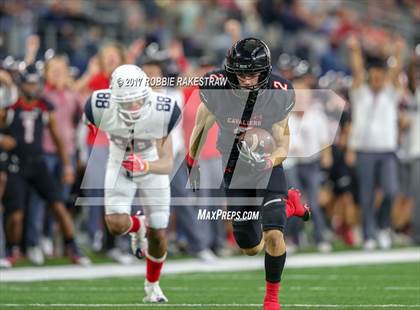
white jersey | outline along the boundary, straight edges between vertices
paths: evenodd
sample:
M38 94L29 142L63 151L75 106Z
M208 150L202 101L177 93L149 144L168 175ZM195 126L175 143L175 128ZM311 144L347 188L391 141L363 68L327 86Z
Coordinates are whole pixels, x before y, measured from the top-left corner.
M118 105L110 100L111 93L110 89L102 89L94 92L86 103L85 110L85 114L88 120L101 130L108 134L110 141L110 157L120 163L126 151L133 151L140 154L141 157L148 160L153 160L157 159L157 151L155 145L155 140L163 138L167 136L175 126L181 117L181 112L175 100L171 97L161 93L152 92L148 100L151 100L151 112L147 119L141 120L133 124L127 124L118 116Z
M155 143L157 139L165 138L172 130L180 119L182 113L175 100L171 97L163 94L152 92L148 100L151 100L151 112L148 117L133 124L127 124L120 118L117 105L110 100L111 93L109 89L102 89L94 92L86 103L85 110L86 118L99 129L107 133L110 139L110 154L107 165L104 185L105 193L105 214L131 214L131 206L138 191L140 195L139 199L147 218L149 227L156 229L163 229L167 227L169 218L170 192L169 175L147 174L133 178L128 177L125 170L120 165L127 152L139 153L142 158L151 161L159 159Z

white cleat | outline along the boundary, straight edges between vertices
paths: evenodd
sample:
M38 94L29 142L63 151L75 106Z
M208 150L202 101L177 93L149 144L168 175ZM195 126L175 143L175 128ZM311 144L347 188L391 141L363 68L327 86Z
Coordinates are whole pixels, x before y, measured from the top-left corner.
M124 253L121 249L117 248L113 248L107 252L107 256L116 262L122 265L130 265L134 263L135 259L132 255L128 253Z
M52 240L50 239L52 238L43 237L40 242L41 249L45 257L53 257L54 255L54 245Z
M202 261L205 262L210 263L214 262L218 260L218 257L209 249L205 249L200 251L195 255Z
M377 242L380 248L386 250L391 248L392 246L392 244L391 233L389 229L382 229L384 230L379 230L377 237Z
M317 246L318 251L321 253L330 253L332 251L332 247L330 243L326 241L321 241L323 242L320 242Z
M139 219L140 223L140 227L138 231L129 234L131 238L131 248L134 255L139 259L141 259L145 257L148 246L148 242L146 236L146 216L140 213L137 213L136 216Z
M45 261L43 252L42 252L41 248L37 246L32 246L34 247L29 247L28 246L26 255L29 261L35 265L39 265L37 266L43 265Z
M377 244L375 240L373 239L368 239L364 242L363 247L363 249L366 251L372 251L376 249L377 248Z
M10 261L5 258L0 258L0 269L8 269L12 267L12 265Z
M144 290L146 295L143 299L143 302L148 303L165 303L169 301L163 293L159 285L159 282L151 283L146 280L145 279Z

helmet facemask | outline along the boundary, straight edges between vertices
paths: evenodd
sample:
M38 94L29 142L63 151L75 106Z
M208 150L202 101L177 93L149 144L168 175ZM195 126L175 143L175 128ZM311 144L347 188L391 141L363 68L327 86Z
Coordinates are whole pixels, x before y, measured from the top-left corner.
M230 85L233 89L237 89L248 90L252 91L257 90L266 86L271 72L271 66L268 68L253 70L236 70L229 67L225 65L225 70L227 74L227 78ZM248 75L259 74L258 82L254 85L248 86L242 86L239 81L237 75Z
M122 102L118 103L118 109L117 107L119 117L126 123L132 124L138 121L143 120L148 118L151 112L151 101L148 97L141 99L133 101L127 102Z

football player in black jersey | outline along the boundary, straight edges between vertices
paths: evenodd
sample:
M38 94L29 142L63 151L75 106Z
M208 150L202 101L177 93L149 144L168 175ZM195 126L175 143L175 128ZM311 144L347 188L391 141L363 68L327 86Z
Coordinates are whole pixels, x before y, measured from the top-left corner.
M60 187L49 172L43 157L43 132L45 127L49 129L63 164L63 182L72 183L74 179L73 170L63 144L59 137L52 104L41 97L41 76L35 65L29 65L18 76L19 92L19 97L15 103L6 109L4 121L6 126L3 130L4 134L11 136L16 141L16 145L8 151L8 164L7 171L8 175L5 193L3 198L6 214L6 225L7 241L10 261L14 263L19 257L19 247L22 241L23 221L23 212L26 201L26 195L31 187L35 189L42 198L46 200L57 218L64 236L65 250L70 259L74 263L86 265L90 263L89 259L81 255L74 238L75 235L73 221L70 213L65 206L62 197Z
M287 217L298 216L305 220L309 219L309 209L301 204L298 192L294 190L288 192L282 164L287 155L289 142L288 114L293 108L295 95L290 81L272 73L270 50L264 42L255 38L249 38L236 42L227 54L224 69L208 73L207 76L215 78L227 78L227 83L224 87L207 85L200 88L201 103L197 112L195 126L191 136L189 152L186 159L190 174L190 182L193 189L198 189L200 176L197 160L208 131L216 121L219 126L217 146L222 156L224 171L224 188L228 201L228 211L260 211L259 220L233 220L234 235L237 243L246 255L257 255L265 246L265 264L266 292L264 303L264 310L280 310L278 298L279 285L286 258L286 247L283 234ZM259 154L244 146L241 141L241 134L251 128L261 128L270 132L276 143L276 149L270 154ZM246 205L239 205L234 200L239 197L246 198ZM259 196L260 202L255 201Z

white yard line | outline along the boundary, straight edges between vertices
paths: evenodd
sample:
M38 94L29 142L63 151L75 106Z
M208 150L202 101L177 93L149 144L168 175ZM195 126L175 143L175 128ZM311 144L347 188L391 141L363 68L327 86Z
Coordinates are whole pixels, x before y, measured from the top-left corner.
M24 286L24 284L14 285L14 283L9 283L1 287L2 292L47 292L51 291L58 292L126 292L131 291L138 292L140 288L131 286L87 286L80 287L76 286L61 286L57 285L47 286L33 286L31 282ZM243 292L243 288L232 287L228 286L208 287L191 287L169 286L165 286L165 291L171 291L178 292L182 291L193 292L217 292L236 291ZM383 287L360 286L352 287L352 290L359 291L373 290L400 291L416 291L420 292L420 286L396 286L381 288ZM331 286L298 286L288 285L288 289L292 291L339 291L343 290L343 287L338 287L331 283ZM258 287L258 291L265 291L265 287Z
M262 304L188 304L142 304L138 303L132 304L43 304L39 303L31 304L22 304L0 303L0 306L6 308L22 307L23 306L27 308L29 307L36 308L40 307L63 308L75 308L79 307L100 308L138 308L152 307L167 308L219 308L227 307L232 308L260 308ZM357 308L366 309L379 308L416 308L420 307L420 304L409 305L407 304L344 304L283 304L281 308L348 308L352 309Z
M145 275L145 270L144 261L134 265L124 266L116 264L100 264L87 267L74 265L62 266L13 268L9 270L0 270L0 282L20 282L54 280L89 279L115 277L140 276ZM356 266L374 264L396 263L409 262L420 262L420 248L408 248L386 251L377 251L371 252L353 251L324 254L302 254L290 255L287 260L286 268L329 267L342 266ZM195 259L171 261L170 259L165 263L163 272L166 274L178 274L198 272L204 272L208 273L234 271L253 270L263 269L264 260L262 256L252 257L241 256L229 258L220 259L212 263L205 263ZM210 274L208 276L218 276Z

